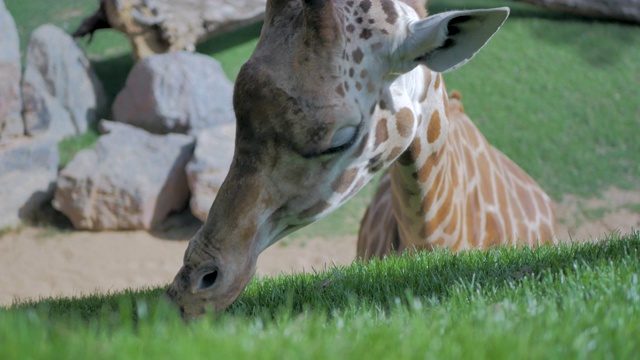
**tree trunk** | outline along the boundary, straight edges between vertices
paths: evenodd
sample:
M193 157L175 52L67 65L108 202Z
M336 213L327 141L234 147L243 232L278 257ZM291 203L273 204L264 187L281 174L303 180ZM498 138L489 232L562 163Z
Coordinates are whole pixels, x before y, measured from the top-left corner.
M598 18L618 20L622 21L640 23L640 0L513 0L516 1L538 5L553 9L569 12L580 15Z
M76 37L91 36L98 29L110 27L123 32L128 36L132 44L134 58L137 60L153 54L183 50L193 51L196 44L212 36L221 34L248 25L261 21L264 16L266 0L99 0L100 4L98 10L93 14L85 19L72 36Z

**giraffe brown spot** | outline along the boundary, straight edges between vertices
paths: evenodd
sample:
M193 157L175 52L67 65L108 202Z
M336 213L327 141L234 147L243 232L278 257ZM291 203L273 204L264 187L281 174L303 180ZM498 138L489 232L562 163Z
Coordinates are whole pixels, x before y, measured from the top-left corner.
M438 164L442 156L443 151L438 151L438 152L431 154L427 159L425 163L418 171L418 182L425 183L436 165Z
M394 147L390 153L388 158L390 159L394 159L395 158L402 152L403 148L401 147Z
M477 160L478 169L480 176L480 184L479 184L482 194L483 198L486 203L493 204L494 202L494 196L492 186L492 173L491 166L488 160L486 153L481 153Z
M544 198L544 194L535 192L537 193L535 193L530 196L534 197L538 206L538 212L543 214L548 217L550 217L550 215L548 211L548 207Z
M498 209L501 213L505 214L509 212L509 205L506 192L506 188L503 180L499 177L495 177L494 182L495 180L498 203ZM513 230L511 225L510 216L503 216L504 220L505 230L506 234L509 235L513 234Z
M466 173L468 176L468 178L474 178L476 173L475 166L474 158L468 146L465 145L463 148L464 150L463 156L465 161L466 167L465 166Z
M367 91L371 93L375 92L375 84L370 80L369 80L366 85Z
M412 134L413 127L414 121L414 116L410 109L405 107L400 109L396 115L396 124L397 130L401 137L407 137Z
M375 148L376 148L382 143L388 140L387 118L383 118L377 123L376 128L376 135Z
M369 133L365 134L355 154L356 159L357 158L360 157L363 153L366 147L368 142L368 139Z
M363 79L367 77L368 75L368 73L367 69L362 69L360 73L360 77Z
M375 52L376 51L377 51L383 47L383 43L382 42L378 42L371 45L371 50ZM383 29L382 32L385 33L387 32Z
M436 81L434 86L435 90L438 90L441 84L441 76L439 73L436 78Z
M358 64L360 64L364 56L364 54L360 48L358 47L357 49L352 52L353 60Z
M362 90L362 85L361 83L357 81L355 85L357 90L360 91Z
M350 1L352 0L348 1L347 1L346 5L349 7L353 7L354 3L354 1Z
M355 72L354 68L350 68L349 71L349 76L352 77L354 76Z
M346 26L346 30L350 33L354 33L355 29L355 26L352 24L350 24Z
M342 200L343 202L349 199L355 195L364 185L365 183L365 179L364 177L360 177L357 181L355 185L352 189Z
M380 166L380 160L382 156L382 154L378 154L371 158L370 158L367 165L371 172L375 172L375 170L371 170L371 168L373 168L377 166Z
M385 110L387 109L387 105L385 101L382 98L379 102L379 105L380 109Z
M393 1L389 0L382 0L381 2L383 11L384 11L387 16L386 21L387 22L393 25L397 21L398 15L394 6L394 5Z
M434 143L440 136L441 125L440 122L440 116L439 111L436 110L432 115L430 121L428 125L427 134L427 139L429 143Z
M351 185L355 179L358 172L358 168L353 168L346 171L338 178L332 183L332 188L335 192L339 193L343 193L348 190Z
M362 10L365 14L366 13L370 10L371 6L371 1L369 0L364 0L360 2L359 6Z
M443 185L440 181L442 177L441 174L437 174L434 184L430 187L425 196L423 200L422 207L422 211L425 215L429 210L435 203L436 193Z
M517 184L516 189L518 196L518 198L523 207L525 212L525 216L530 220L536 220L536 208L534 203L534 199L532 199L530 195L521 185Z
M364 29L363 29L360 35L360 38L366 40L367 40L372 37L372 32L370 29L366 28Z
M489 245L500 245L504 240L504 234L502 230L501 222L497 215L498 214L490 213L486 213L486 218L485 229L486 235L484 243L485 248Z
M344 83L344 86L347 92L349 91L349 84L346 80Z
M451 213L453 205L452 201L453 195L453 188L448 186L446 197L444 201L436 211L436 213L432 219L428 221L433 229L437 228L444 223L449 214ZM445 184L440 184L441 186L445 186Z
M320 200L317 202L309 208L303 211L299 214L299 218L302 219L306 219L314 216L319 214L323 212L331 207L331 204L330 204L324 200Z
M459 185L458 163L454 162L453 164L450 164L450 180L451 186L456 187Z
M341 97L345 97L345 95L346 95L344 90L342 84L339 84L336 89L336 91Z
M362 17L358 17L357 19L356 17L356 21L358 24L362 24L363 20L364 21ZM357 13L354 14L357 15Z
M403 153L398 159L399 163L404 166L408 166L414 163L419 156L421 151L421 142L419 138L415 138L412 142L408 150Z
M467 197L466 208L466 212L465 216L466 218L467 236L467 240L473 247L478 247L479 234L478 230L478 217L479 197L478 193L475 188Z
M454 235L458 226L459 226L458 221L459 221L458 217L458 213L459 211L458 206L452 206L453 210L453 213L449 221L445 227L443 228L444 233L452 236Z

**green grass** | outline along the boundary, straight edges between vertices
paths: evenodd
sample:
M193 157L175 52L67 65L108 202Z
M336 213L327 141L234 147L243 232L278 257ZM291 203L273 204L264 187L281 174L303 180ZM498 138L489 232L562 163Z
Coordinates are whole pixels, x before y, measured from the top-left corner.
M601 243L531 249L499 248L484 252L474 251L458 254L439 251L332 269L323 273L266 278L253 281L232 308L217 318L210 317L191 323L183 323L159 298L162 288L121 294L20 304L0 312L0 358L129 358L172 357L201 358L213 356L220 358L475 358L632 358L640 349L638 319L640 315L640 233L622 237L614 236Z

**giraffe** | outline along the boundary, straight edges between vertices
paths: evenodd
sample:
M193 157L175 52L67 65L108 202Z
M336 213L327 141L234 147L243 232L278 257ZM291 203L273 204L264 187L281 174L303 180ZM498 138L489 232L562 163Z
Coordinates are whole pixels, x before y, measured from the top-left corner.
M486 248L492 245L508 244L533 246L546 242L557 243L555 221L551 200L536 182L500 151L490 145L464 112L459 91L454 91L446 101L445 114L451 126L442 148L431 154L425 164L430 174L423 173L424 182L414 182L421 176L409 159L405 162L400 159L390 166L380 180L374 199L365 212L358 235L357 258L366 260L376 257L380 258L392 254L399 254L408 249L432 249L437 246L450 248L454 251L473 248ZM398 221L408 214L419 214L418 218ZM485 211L475 212L477 208Z
M227 176L202 227L189 243L184 256L183 265L167 290L167 297L178 305L184 317L189 318L203 314L207 308L219 312L234 301L252 277L259 254L282 237L332 212L352 197L379 172L393 164L389 174L392 191L381 191L392 198L393 217L387 215L385 220L396 225L404 246L427 247L452 244L451 236L463 236L455 223L465 216L483 216L482 225L505 222L496 201L463 203L453 192L466 177L440 163L451 157L460 164L460 154L440 150L455 142L453 133L478 133L470 122L459 122L462 126L451 124L448 117L449 101L439 72L455 69L470 60L501 26L508 16L509 8L456 11L426 17L424 0L268 0L264 24L255 50L238 75L234 90L234 103L237 125L234 157ZM496 170L525 178L525 174L496 150L487 150L490 159L481 156L474 161L502 162L484 176L500 176ZM542 220L552 221L547 197L540 190L542 205L533 207L540 229L527 232L523 239L532 234L547 234ZM514 235L513 229L493 226L497 236ZM387 240L368 236L368 247ZM425 185L455 183L430 191ZM493 239L483 235L484 242L504 242L507 238ZM369 211L369 221L376 221L377 211ZM443 204L442 200L453 197L456 204ZM432 236L425 220L439 233ZM515 210L510 198L506 203L510 211ZM472 226L466 232L483 231ZM425 208L419 204L431 204L434 208ZM485 141L471 135L470 140ZM474 171L485 165L479 162ZM448 226L443 230L438 221ZM393 197L403 195L397 202ZM442 177L446 173L456 177Z

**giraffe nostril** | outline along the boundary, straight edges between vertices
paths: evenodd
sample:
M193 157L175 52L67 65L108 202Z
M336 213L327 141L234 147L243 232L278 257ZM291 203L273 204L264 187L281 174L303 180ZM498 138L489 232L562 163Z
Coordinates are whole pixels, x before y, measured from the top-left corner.
M199 290L203 290L207 289L211 287L215 284L218 277L218 271L214 270L202 276L199 282L198 288Z

